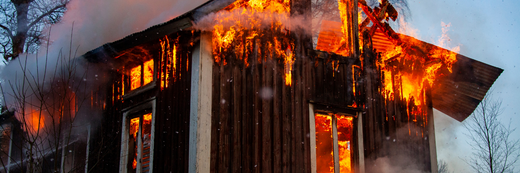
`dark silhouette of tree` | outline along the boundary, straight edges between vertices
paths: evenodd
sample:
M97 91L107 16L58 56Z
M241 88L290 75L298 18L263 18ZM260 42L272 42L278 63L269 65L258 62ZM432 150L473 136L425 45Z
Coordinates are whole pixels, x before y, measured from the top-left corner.
M0 53L3 54L5 61L10 61L15 59L22 53L35 53L39 46L45 39L45 34L41 33L45 27L58 22L66 9L65 7L69 0L0 0Z
M469 143L472 147L473 153L472 151L473 157L466 161L472 168L475 172L482 173L505 173L514 172L514 165L520 158L520 151L519 140L513 139L512 135L515 129L511 128L510 124L506 126L500 122L499 117L503 109L501 106L501 101L490 99L490 96L486 96L464 125L469 132L467 135L470 139Z
M445 160L440 160L438 163L438 173L450 173L447 162L443 161Z

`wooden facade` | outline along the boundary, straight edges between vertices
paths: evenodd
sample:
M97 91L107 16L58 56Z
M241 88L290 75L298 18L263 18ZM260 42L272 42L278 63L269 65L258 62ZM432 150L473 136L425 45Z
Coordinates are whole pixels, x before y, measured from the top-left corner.
M203 32L190 28L188 19L201 15L200 11L212 5L218 6L208 11L217 11L221 9L216 1L210 1L202 6L165 24L157 26L119 41L103 46L101 52L91 52L84 56L94 62L110 63L114 68L105 76L109 81L107 87L95 98L96 102L104 111L102 122L92 138L90 155L97 154L101 157L89 157L89 168L94 171L117 172L121 170L122 137L125 133L123 113L149 100L155 100L153 150L153 172L184 172L193 171L190 165L200 156L191 154L190 140L202 138L196 133L190 133L191 126L190 107L195 103L192 99L194 80L211 80L211 125L203 128L209 128L209 172L313 172L312 141L314 136L311 132L314 125L310 113L342 113L354 117L354 127L363 127L353 129L352 152L352 167L354 172L377 172L377 166L373 165L378 158L389 158L391 164L401 166L396 160L408 159L407 165L414 165L413 169L425 172L436 172L435 137L433 123L432 90L428 87L421 91L425 104L419 108L409 100L404 99L399 93L400 83L394 85L395 94L391 98L383 92L384 74L376 64L381 55L373 50L372 35L367 31L363 32L362 53L357 41L353 42L351 56L345 56L313 50L311 37L302 30L283 32L279 30L265 30L263 36L252 40L251 51L247 53L237 47L226 50L224 54L225 63L213 62L209 65L204 63L201 68L211 69L211 79L201 79L193 76L194 51L209 51L202 42L210 42ZM130 77L127 73L132 64L138 64L144 56L154 60L154 81L130 92ZM283 57L269 48L268 43L277 40L285 47L291 47L286 53L295 56L292 66L292 84L288 85L284 78L287 72ZM174 62L164 60L164 43L166 39L177 46ZM310 9L310 1L293 1L291 14L303 14ZM357 26L352 28L354 33L358 33ZM357 12L351 18L357 20ZM163 63L176 64L168 67ZM425 110L417 114L417 109Z

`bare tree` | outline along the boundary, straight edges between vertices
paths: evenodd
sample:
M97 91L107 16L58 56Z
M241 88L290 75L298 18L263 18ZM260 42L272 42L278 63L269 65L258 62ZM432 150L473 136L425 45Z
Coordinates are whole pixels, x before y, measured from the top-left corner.
M438 163L438 173L450 173L450 171L449 171L447 162L443 161L445 160L440 160Z
M45 36L42 32L43 29L51 24L56 23L60 20L62 15L66 9L65 7L69 0L0 0L0 27L2 32L0 32L0 53L4 55L4 59L8 61L16 59L22 53L35 53L39 46L44 40Z
M74 59L75 55L71 50L66 53L60 52L57 58L35 58L31 60L28 56L11 61L10 65L18 65L21 70L11 75L17 76L12 80L2 81L0 87L4 96L10 98L8 106L19 124L18 128L24 132L14 136L8 136L13 140L21 140L10 147L19 152L4 153L9 156L8 161L0 160L4 170L16 169L22 172L69 172L76 172L80 169L85 169L86 159L81 163L66 163L72 160L77 160L77 158L71 159L76 146L81 142L86 143L81 137L85 136L84 132L88 128L83 121L78 121L81 117L80 112L87 105L92 93L90 86L86 83L89 79L88 74L88 65L83 67L82 60ZM87 154L86 146L83 146L82 153ZM13 153L20 154L13 157ZM28 61L37 61L31 63Z
M477 173L505 173L514 172L514 165L520 158L520 148L518 139L513 139L512 133L516 130L510 127L510 123L506 126L500 122L499 117L502 112L501 101L497 100L492 100L490 96L486 96L464 125L469 132L467 135L470 139L469 143L472 147L473 153L472 151L473 157L466 161Z

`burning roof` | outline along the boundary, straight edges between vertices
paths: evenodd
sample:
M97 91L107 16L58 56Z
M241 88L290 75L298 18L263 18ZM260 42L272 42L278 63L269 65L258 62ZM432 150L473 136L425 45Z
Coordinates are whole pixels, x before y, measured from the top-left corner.
M433 107L457 120L462 121L470 115L483 98L491 86L503 70L477 61L451 51L430 44L405 35L395 33L388 30L389 26L377 22L373 23L379 28L383 28L384 31L377 29L373 32L372 37L373 47L379 52L383 52L391 50L396 46L400 46L403 41L421 49L439 50L453 55L454 60L448 62L448 68L450 72L438 77L432 87L433 103ZM106 61L111 57L115 57L127 50L139 45L153 41L159 40L165 36L186 29L193 29L194 24L208 14L218 11L224 10L236 1L233 0L211 0L206 3L190 11L167 22L149 28L141 32L132 34L120 40L106 44L85 54L84 57L93 62L99 62ZM341 45L346 44L351 44L356 45L355 41L334 40L335 37L344 33L342 23L326 22L321 24L330 31L320 32L320 38L317 49L325 51L335 52L342 49ZM397 13L385 0L382 9L376 8L374 14L381 11L388 10L385 18L389 18L393 20L397 17ZM354 50L343 50L343 53L336 53L342 55L348 55ZM362 6L365 13L372 13L372 9L367 9L366 6ZM369 16L370 20L376 20L377 16ZM333 48L325 45L335 45L340 47ZM367 23L359 21L361 27ZM292 51L288 47L285 53ZM361 4L365 1L360 1ZM337 27L330 27L333 25Z

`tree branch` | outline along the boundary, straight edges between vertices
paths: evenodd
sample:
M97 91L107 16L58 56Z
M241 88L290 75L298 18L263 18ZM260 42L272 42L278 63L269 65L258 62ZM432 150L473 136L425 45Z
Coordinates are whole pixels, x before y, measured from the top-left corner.
M12 35L12 31L7 27L1 24L0 23L0 28L4 29L6 31L10 38L11 39L15 36Z
M65 7L67 3L65 3L60 5L59 5L53 8L47 12L42 14L43 15L41 15L28 25L28 28L31 28L45 17L52 14L52 13L57 12L55 11L61 8L64 8Z

